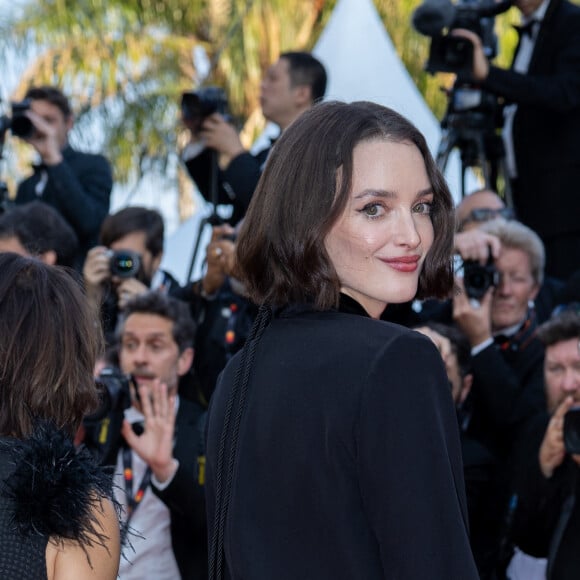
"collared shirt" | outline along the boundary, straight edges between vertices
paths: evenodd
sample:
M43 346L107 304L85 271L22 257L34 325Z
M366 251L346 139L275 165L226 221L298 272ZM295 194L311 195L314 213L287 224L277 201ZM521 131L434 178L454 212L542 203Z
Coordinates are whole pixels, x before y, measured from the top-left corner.
M517 54L512 67L514 71L523 74L527 74L540 27L551 0L544 0L537 10L527 17L522 17L522 27L532 21L536 21L539 23L533 28L531 36L525 35L521 37ZM502 134L505 147L506 166L508 173L511 178L515 178L518 176L513 141L513 124L515 115L517 111L517 105L515 103L504 107L504 124Z
M123 546L118 579L123 580L141 580L148 578L159 580L174 580L180 577L172 546L170 525L171 521L170 512L166 505L155 495L149 485L144 494L143 499L135 510L129 524L128 542ZM123 508L123 521L126 521L126 508L128 503L125 491L123 456L122 448L118 455L114 481L114 490L115 498ZM147 464L132 450L133 488L133 496L136 493L147 469ZM144 421L144 416L132 407L125 411L125 418L131 423ZM151 480L157 488L162 489L169 485L171 480L162 483L156 482L154 475Z
M514 325L497 332L494 332L492 336L481 343L472 347L471 351L471 355L475 356L493 344L496 336L501 335L508 337L515 336L518 331L522 326L526 319Z

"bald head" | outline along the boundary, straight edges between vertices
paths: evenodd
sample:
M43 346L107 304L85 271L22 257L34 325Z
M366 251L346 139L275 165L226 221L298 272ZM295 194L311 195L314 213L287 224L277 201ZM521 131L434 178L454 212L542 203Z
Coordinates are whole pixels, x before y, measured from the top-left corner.
M459 225L459 231L467 231L478 227L480 223L497 216L492 215L494 211L505 209L505 204L498 194L491 190L484 189L476 191L464 197L456 208L456 220ZM491 210L490 218L478 219L472 214L473 210L481 210Z

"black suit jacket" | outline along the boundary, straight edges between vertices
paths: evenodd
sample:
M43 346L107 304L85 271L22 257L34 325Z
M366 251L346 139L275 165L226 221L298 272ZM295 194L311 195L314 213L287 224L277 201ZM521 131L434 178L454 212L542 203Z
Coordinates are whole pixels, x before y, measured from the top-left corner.
M241 153L233 159L225 170L216 170L217 182L212 184L212 152L208 149L203 150L200 154L186 161L185 164L191 177L195 182L200 192L206 200L218 204L232 205L233 213L229 221L233 226L242 219L246 212L262 172L263 167L270 151L269 147L254 155L248 152ZM217 188L212 193L212 187Z
M69 223L77 235L79 242L79 262L83 261L87 251L97 243L100 227L109 210L110 195L113 184L112 169L106 158L100 155L78 152L68 146L63 150L63 161L59 164L42 168L48 175L48 180L41 196L37 195L35 189L41 178L41 171L37 171L19 184L15 201L18 205L34 201L41 201L54 207Z
M500 347L495 344L490 345L472 358L474 381L470 396L473 412L469 428L469 434L483 442L501 458L507 457L512 451L511 445L516 434L530 417L544 409L546 405L543 384L543 369L544 349L542 343L534 336L528 335L523 342L513 338Z
M513 128L513 137L518 175L518 185L514 195L514 204L520 220L546 238L563 233L580 232L580 196L578 192L580 181L580 8L565 0L552 0L540 28L528 72L524 74L492 66L484 85L486 89L518 105Z
M180 398L179 408L176 420L176 433L174 449L174 456L179 462L179 467L169 486L161 491L152 484L152 490L169 508L171 515L171 526L172 544L177 563L183 580L205 580L207 576L207 535L205 501L205 427L206 410L198 403Z
M241 423L225 532L226 578L260 580L352 580L417 579L476 580L477 574L468 543L466 506L457 422L442 359L431 341L419 333L357 314L292 307L273 319L257 346ZM240 352L227 364L211 401L208 420L207 479L208 524L211 537L216 506L216 471L224 414L239 360Z

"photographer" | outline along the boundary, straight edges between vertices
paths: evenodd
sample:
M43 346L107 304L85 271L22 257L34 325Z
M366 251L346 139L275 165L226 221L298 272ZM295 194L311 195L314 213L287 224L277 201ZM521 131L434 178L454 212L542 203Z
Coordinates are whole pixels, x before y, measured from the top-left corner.
M490 540L494 537L495 528L493 518L490 518L490 504L495 500L493 483L496 466L495 456L479 441L467 435L470 418L470 409L465 404L473 383L473 376L470 346L466 337L455 325L432 322L427 323L414 329L432 339L439 351L444 362L458 419L470 530L470 543L481 579L488 578Z
M580 317L577 304L572 308L561 312L538 328L538 336L545 346L544 380L547 404L544 410L529 421L522 435L516 471L520 476L517 483L518 501L511 538L518 547L508 569L508 577L514 580L529 580L546 577L546 563L550 580L561 580L580 577L580 558L578 552L578 531L580 524L580 514L577 499L579 452L579 448L567 449L565 427L570 409L580 402ZM573 425L576 437L580 436L579 424Z
M494 191L483 189L471 193L463 198L456 208L456 217L459 229L454 238L455 251L465 260L474 260L484 265L488 262L490 251L493 258L497 258L501 247L500 239L482 230L482 226L489 221L496 219L512 220L516 218L514 210L506 206L504 202ZM545 275L535 300L536 323L540 324L549 318L555 306L561 302L565 284L559 279Z
M565 0L516 0L515 4L523 15L520 39L512 66L508 71L490 64L485 56L480 37L472 31L464 29L453 30L451 34L467 38L474 45L472 78L483 88L504 100L504 137L508 170L512 183L514 204L519 219L540 234L546 249L547 273L565 280L580 264L580 197L575 194L580 178L580 8Z
M108 433L107 445L101 445L101 438L84 440L87 446L95 451L104 465L115 465L115 497L122 507L124 556L121 560L119 575L120 580L140 580L148 577L156 580L207 579L207 548L204 485L204 440L205 410L198 404L180 397L177 392L179 381L190 369L194 356L193 347L196 328L185 303L151 290L129 301L122 313L117 330L120 372L132 378L128 383L130 399L123 409L114 408L102 422L98 433ZM124 418L121 429L112 430Z
M202 394L205 401L209 401L214 390L219 375L229 360L244 344L249 334L258 310L256 305L249 300L242 284L237 278L235 254L236 248L235 240L237 231L228 224L213 227L211 240L206 250L206 260L207 268L203 278L190 285L188 292L181 292L177 297L188 302L198 327L196 335L193 381L196 386L196 392Z
M162 216L155 210L136 206L132 206L107 216L102 225L100 233L100 245L90 250L83 268L83 275L87 296L95 311L100 313L100 319L109 343L112 338L112 333L115 328L119 311L133 298L152 289L171 294L178 291L179 285L170 274L159 269L163 255L164 239L164 225Z
M523 420L543 407L542 374L543 349L534 335L537 324L534 305L534 299L543 280L544 254L541 241L533 231L518 222L495 220L481 226L481 230L499 239L501 245L498 257L467 285L465 278L456 278L460 291L453 296L453 318L467 336L472 348L474 379L472 394L473 414L470 431L504 457L509 450L509 443L514 431Z
M543 280L544 253L541 241L533 231L518 222L495 219L484 224L479 229L486 234L496 237L500 243L499 255L484 266L478 264L480 271L456 280L460 291L455 293L452 303L454 320L470 341L472 359L473 385L466 404L472 416L466 433L491 451L497 460L497 468L492 485L493 500L489 503L487 537L482 537L479 562L482 566L482 578L490 578L500 554L505 515L512 487L512 460L514 445L526 421L545 406L542 371L543 346L535 336L537 321L533 302Z
M183 152L182 157L189 172L204 197L211 202L210 171L211 151L216 152L219 169L217 183L218 203L232 205L233 213L230 221L233 226L244 216L270 150L270 146L255 154L246 151L235 128L222 113L216 112L201 120L184 115L183 121L191 133L191 141ZM289 52L281 54L279 58L267 71L260 85L260 101L263 115L268 121L277 124L282 132L305 111L323 98L326 87L326 73L322 64L310 54L305 52Z
M109 200L113 182L111 166L107 160L101 155L77 152L68 144L68 136L74 121L68 100L59 89L52 87L32 87L27 92L24 98L30 101L30 108L24 113L32 125L31 134L22 138L35 148L40 157L40 164L35 167L35 173L19 184L16 196L16 205L39 200L55 208L66 220L74 230L79 240L79 249L76 259L76 267L80 269L88 250L96 244L101 223L109 211Z

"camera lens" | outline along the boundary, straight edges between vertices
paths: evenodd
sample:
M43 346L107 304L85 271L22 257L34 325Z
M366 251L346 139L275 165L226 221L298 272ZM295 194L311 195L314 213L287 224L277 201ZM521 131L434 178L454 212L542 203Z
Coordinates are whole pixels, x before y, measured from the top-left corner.
M480 300L492 286L497 286L498 282L498 278L497 271L492 263L482 265L475 261L467 260L464 263L464 286L468 297L476 300Z
M11 104L12 116L10 123L10 128L13 135L22 138L30 137L34 134L35 128L31 120L26 115L26 111L31 110L31 103L29 99L26 99L20 102L14 102Z
M116 276L122 278L129 278L134 277L139 272L140 266L140 257L137 253L129 251L113 251L110 256L109 268L112 276Z
M31 120L26 116L21 114L13 116L11 123L11 129L12 135L23 138L31 137L34 132L34 126Z

